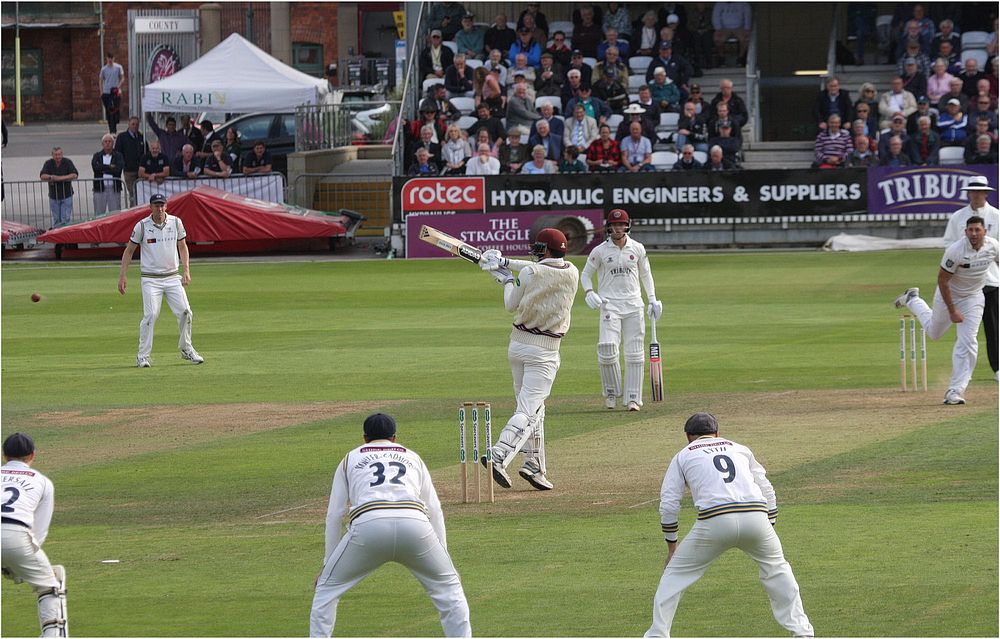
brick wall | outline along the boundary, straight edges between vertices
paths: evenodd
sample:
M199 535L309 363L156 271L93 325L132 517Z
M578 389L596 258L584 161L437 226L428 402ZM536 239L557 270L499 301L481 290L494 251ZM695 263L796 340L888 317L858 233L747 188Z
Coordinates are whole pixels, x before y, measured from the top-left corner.
M309 43L323 45L324 65L337 58L337 3L322 3L296 2L291 4L290 14L291 26L291 43Z

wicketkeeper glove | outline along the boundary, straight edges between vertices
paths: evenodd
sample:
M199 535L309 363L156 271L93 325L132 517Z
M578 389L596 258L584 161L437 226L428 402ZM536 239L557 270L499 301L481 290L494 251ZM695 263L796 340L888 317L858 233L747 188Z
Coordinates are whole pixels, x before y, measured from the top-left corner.
M588 307L595 310L599 308L603 304L603 300L597 293L592 290L588 290L586 294L585 300Z
M663 307L662 302L650 297L647 309L648 316L654 321L658 321L662 315L662 311Z

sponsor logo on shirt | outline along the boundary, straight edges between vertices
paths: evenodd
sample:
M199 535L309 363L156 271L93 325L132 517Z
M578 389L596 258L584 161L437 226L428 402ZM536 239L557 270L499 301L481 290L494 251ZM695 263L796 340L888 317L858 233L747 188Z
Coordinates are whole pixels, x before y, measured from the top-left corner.
M153 244L157 242L157 239L155 238L147 238L146 243L149 244Z

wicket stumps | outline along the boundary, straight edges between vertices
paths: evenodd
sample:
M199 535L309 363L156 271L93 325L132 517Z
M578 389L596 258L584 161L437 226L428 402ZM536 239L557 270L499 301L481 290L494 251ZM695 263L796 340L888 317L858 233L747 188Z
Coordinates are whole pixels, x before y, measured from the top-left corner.
M920 330L920 353L921 371L918 379L917 358L917 321L915 316L903 314L899 318L900 370L902 391L918 391L921 379L924 392L928 391L927 374L926 341L926 333L922 326ZM909 386L907 378L908 363L912 373L912 390ZM909 361L907 361L907 325L909 329Z
M485 438L484 442L487 461L486 467L489 503L495 501L493 480L492 437L492 415L491 404L487 402L465 402L459 407L458 422L459 427L460 477L462 491L463 503L470 503L469 475L467 455L467 421L471 417L472 431L473 465L475 476L476 499L477 503L482 502L481 467L479 449L479 436L480 420L483 424Z

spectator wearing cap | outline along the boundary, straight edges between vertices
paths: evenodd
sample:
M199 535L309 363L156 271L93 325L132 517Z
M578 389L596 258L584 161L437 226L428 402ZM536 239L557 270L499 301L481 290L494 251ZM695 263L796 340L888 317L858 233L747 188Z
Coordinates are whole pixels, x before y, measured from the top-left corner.
M517 66L516 56L523 53L526 57L526 64L534 68L540 67L540 59L542 51L542 45L536 40L533 32L530 28L522 26L518 29L517 38L510 48L508 55L508 59L513 66Z
M586 156L586 162L590 172L617 172L621 165L621 158L619 144L612 136L610 126L606 124L599 127L599 137L588 146Z
M555 117L555 99L547 99L540 101L539 111L542 118L533 123L530 133L533 136L537 130L539 122L545 121L548 125L552 135L561 140L564 130L563 119ZM554 157L559 157L558 154Z
M886 151L879 154L879 166L900 167L910 166L912 163L908 155L903 151L904 143L900 136L896 135L887 135L885 140L886 144Z
M732 80L723 78L720 82L720 90L712 100L710 106L712 112L718 112L718 104L727 104L729 111L729 118L734 122L734 131L739 132L749 119L749 114L745 102L733 90L733 84ZM850 110L850 103L848 99L846 102L848 110Z
M979 80L986 79L986 74L978 68L978 62L974 57L970 57L965 62L963 71L957 76L963 81L963 93L969 97L975 97L979 89L977 89Z
M453 97L471 97L474 93L474 71L466 63L466 56L463 52L454 56L452 65L447 68L444 77L444 86L448 93Z
M703 117L706 121L711 117L712 111L711 105L705 100L702 88L697 82L690 85L690 94L686 99L682 97L682 101L691 101L695 103L696 109L696 113Z
M734 124L729 120L724 119L717 122L717 135L709 139L709 146L722 148L726 160L736 168L740 168L739 155L742 148L742 142L741 138L734 135Z
M501 170L501 165L499 159L491 155L491 149L488 143L478 143L476 155L469 160L466 165L466 175L470 176L489 175L498 175Z
M628 101L628 94L629 78L628 67L620 60L617 48L612 47L607 50L605 59L596 64L592 78L592 86L597 97L605 101L614 113L620 113Z
M553 55L546 51L541 55L541 64L536 74L534 82L534 88L536 96L560 96L565 82L565 77L561 70L556 64Z
M607 52L610 48L616 48L618 53L618 59L623 63L627 62L630 55L630 46L627 40L619 39L619 31L613 27L605 30L605 39L598 45L596 58L599 62L605 60Z
M730 170L735 168L725 157L722 148L718 146L712 146L709 151L708 161L704 164L703 169L710 171L719 171Z
M556 162L562 156L563 142L563 129L559 128L559 133L557 134L554 126L550 126L550 122L542 118L535 123L535 128L529 137L528 142L529 147L534 147L540 145L544 148L546 153L545 157ZM551 120L552 125L558 124L562 126L561 120Z
M485 44L485 28L474 23L474 14L467 12L462 17L461 23L462 27L456 34L454 39L459 53L463 53L468 59L475 59L482 60L486 57Z
M948 19L944 19L939 24L939 31L935 35L931 42L931 55L939 56L940 44L947 42L951 44L953 50L958 53L961 53L961 35L954 30L954 24L952 20Z
M647 84L653 80L654 72L657 67L663 67L668 77L676 84L682 93L682 97L686 95L688 82L694 71L688 62L681 56L673 53L673 45L668 41L664 41L659 44L658 56L652 60L647 68L645 76Z
M930 116L921 116L918 120L918 131L911 135L904 146L904 150L914 165L925 166L935 166L939 164L939 158L940 138L937 132L933 130Z
M462 18L467 12L461 3L457 2L436 2L430 4L430 9L426 18L426 23L432 34L436 30L441 32L445 40L453 40L455 36L461 27L461 22Z
M813 114L814 120L821 131L826 129L830 115L839 115L841 122L853 120L853 113L849 93L845 90L841 90L839 78L832 76L826 80L826 88L818 92L814 103ZM733 111L732 104L730 110Z
M889 127L891 121L897 113L901 113L903 120L916 110L916 100L914 95L903 88L903 80L901 76L897 76L892 79L890 91L883 93L879 100L878 108L880 117L879 128L883 129Z
M896 71L898 75L903 75L905 71L905 62L907 58L913 58L917 64L917 72L925 77L931 73L932 69L931 61L927 54L922 51L919 40L914 39L906 44L902 53L898 58Z
M917 65L916 59L912 57L908 57L903 60L903 68L904 70L902 76L904 89L916 96L927 96L927 76L919 72Z
M639 122L642 130L642 136L652 141L657 140L656 129L657 121L655 124L645 117L645 109L640 105L633 103L628 106L624 111L625 119L619 124L615 133L615 138L620 144L624 139L630 135L632 122Z
M599 137L599 129L597 121L587 114L584 103L576 102L573 107L570 118L566 120L563 140L564 146L575 146L582 151L586 151L592 141Z
M515 31L508 26L506 14L500 13L495 16L493 25L487 30L484 36L484 42L485 48L488 53L492 53L493 49L498 49L501 53L501 57L505 59L512 45L517 38Z
M932 104L937 104L945 94L949 92L951 82L954 78L947 70L947 61L942 58L938 58L933 65L933 72L928 78L927 95Z
M580 79L582 84L589 86L591 83L593 75L593 67L583 60L584 56L583 52L578 49L574 49L571 54L570 63L566 70L568 78L569 71L575 69L579 71L581 75Z
M865 135L856 135L854 138L854 147L847 159L847 166L852 167L868 167L877 165L877 158L872 150L871 139Z
M465 166L471 155L470 147L457 124L453 123L447 129L445 141L440 147L442 175L461 175L465 173Z
M597 47L604 39L604 33L600 23L595 20L595 12L593 6L584 5L580 7L580 23L575 25L573 31L572 40L575 48L581 50L585 56L597 58Z
M677 148L682 148L686 144L691 144L695 150L707 153L709 149L708 141L709 137L707 122L702 116L696 113L695 103L689 100L683 104L683 111L678 123L678 130L675 136L675 141Z
M969 101L967 111L971 129L979 119L984 118L988 120L990 130L996 130L998 126L997 112L988 95L980 95Z
M647 85L651 93L651 98L658 106L660 112L676 112L680 109L681 95L680 91L676 84L667 77L664 67L658 67L654 70L653 81Z
M964 105L967 100L966 96L962 93L962 83L960 79L954 76L949 83L949 90L937 102L936 107L940 113L946 109L947 104L950 99L957 99Z
M648 10L643 15L641 19L640 24L637 28L638 32L638 38L635 43L635 55L653 56L657 55L657 50L660 40L656 12L652 10Z
M588 169L584 161L579 158L580 154L576 147L567 147L564 151L562 159L558 162L558 174L588 173Z
M698 170L704 167L694 156L695 149L693 145L689 144L683 144L681 148L680 156L672 167L672 171Z
M503 126L499 118L493 116L488 105L482 102L477 108L477 119L469 128L467 132L470 139L475 139L479 130L486 129L489 134L490 140L495 141L503 138L505 133Z
M921 96L917 98L917 110L912 114L907 117L906 130L909 135L912 135L918 131L919 127L917 122L919 118L925 116L930 118L932 129L937 130L937 116L930 108L929 101L926 96Z
M456 120L462 115L459 111L447 98L448 93L444 83L436 83L427 88L427 95L420 105L421 110L425 106L432 106L436 109L438 119L443 122Z
M995 140L989 135L984 133L976 136L969 136L964 157L966 164L983 164L996 165L998 162L998 155ZM971 147L968 143L972 143Z
M527 85L522 82L515 85L512 95L508 97L506 117L506 123L509 128L524 127L525 131L528 131L533 123L542 117L534 108L534 101L530 99L527 94Z
M486 60L481 68L483 68L487 71L495 71L497 81L501 87L507 87L507 81L508 67L506 63L506 59L500 49L493 49L488 55Z
M969 122L968 118L962 111L961 101L956 98L952 98L947 103L946 111L939 113L938 122L938 128L943 146L963 146L967 135L966 129Z
M749 37L752 24L752 15L750 3L746 2L715 2L712 19L714 31L714 42L717 56L721 59L724 55L724 48L726 40L731 36L735 36L739 42L739 53L740 63L744 64L749 41Z
M599 124L606 122L613 114L611 109L606 102L592 95L592 87L581 85L578 97L571 99L567 105L566 113L572 113L577 105L582 105L585 109L586 116L593 118Z
M551 160L546 157L544 148L539 145L532 147L531 160L523 166L520 172L521 174L538 175L553 174L558 171L556 162Z
M434 28L430 33L429 43L420 54L418 67L421 78L428 79L435 78L444 80L445 70L453 64L454 54L450 48L442 45L442 31Z
M888 145L891 137L899 137L904 146L909 137L905 127L905 119L902 113L898 113L891 118L889 124L888 131L880 134L877 152L880 158L884 157L889 151Z
M622 162L620 172L638 172L655 171L652 161L652 142L642 134L642 123L634 121L630 123L629 135L619 142Z
M521 141L526 137L526 130L519 126L510 126L507 133L508 135L506 142L500 145L498 152L498 159L500 163L501 173L518 173L525 162L529 161L530 148Z
M572 51L566 43L566 35L564 31L558 30L553 33L551 45L547 47L546 52L552 55L554 60L558 65L560 69L565 70L569 68L572 56Z
M544 42L548 36L549 28L547 17L540 10L540 3L536 2L529 2L526 9L521 12L518 19L516 28L520 29L526 25L533 29L536 39Z

